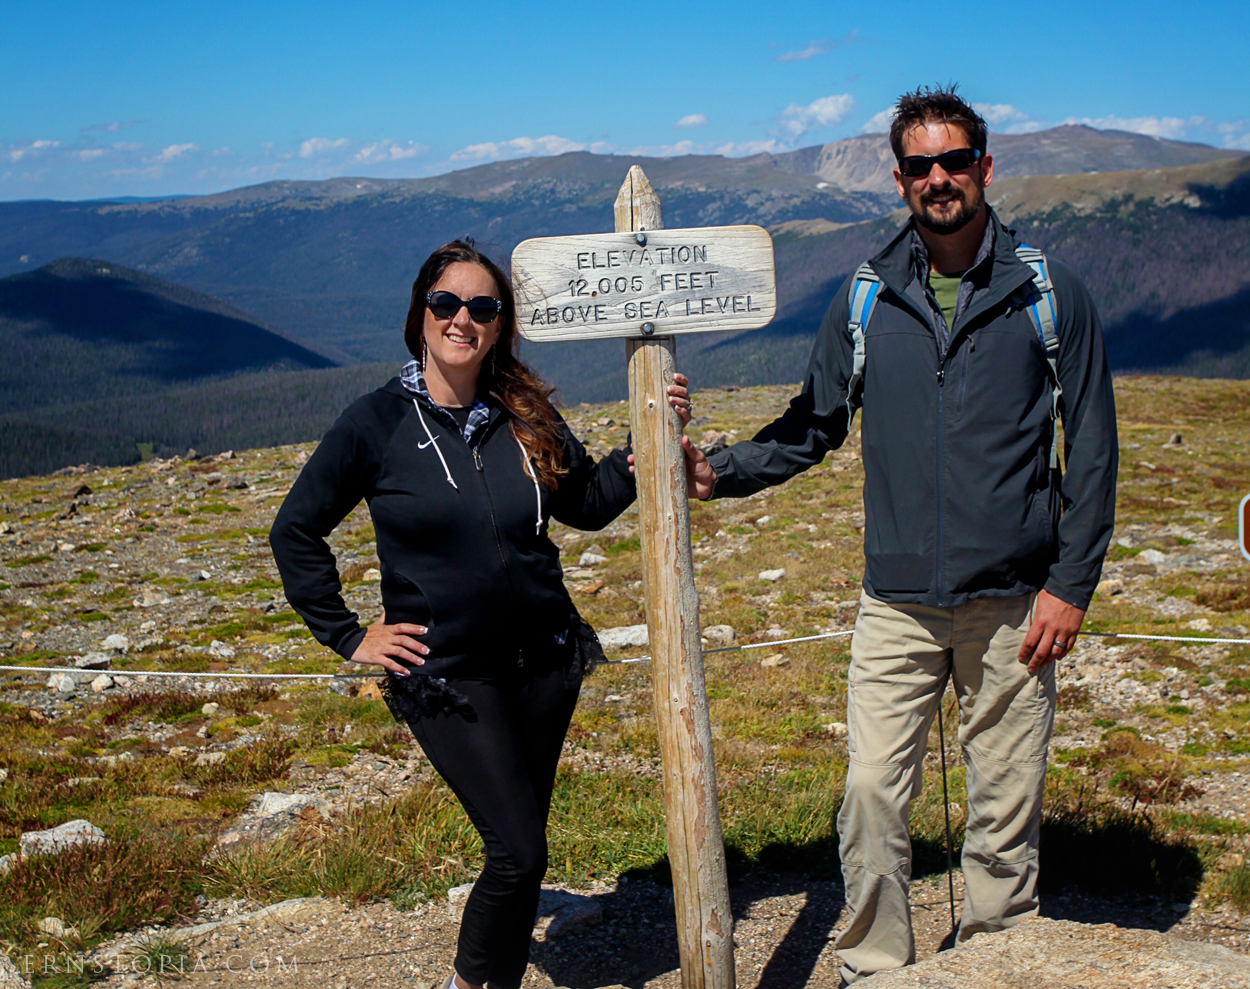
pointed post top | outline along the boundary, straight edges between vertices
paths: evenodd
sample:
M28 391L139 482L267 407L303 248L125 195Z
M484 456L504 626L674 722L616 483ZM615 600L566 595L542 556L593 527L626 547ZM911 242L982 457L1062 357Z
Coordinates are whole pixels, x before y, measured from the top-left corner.
M615 228L617 232L640 231L664 229L659 197L640 166L632 165L629 170L614 204Z

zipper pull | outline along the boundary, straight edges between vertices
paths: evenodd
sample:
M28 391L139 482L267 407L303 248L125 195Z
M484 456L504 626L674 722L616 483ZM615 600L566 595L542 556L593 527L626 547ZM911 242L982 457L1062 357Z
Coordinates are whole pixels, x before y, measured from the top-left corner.
M937 378L939 387L942 387L944 384L944 376L945 370L943 365L937 372Z
M483 473L483 465L479 449L476 445L472 450L474 462L478 471Z

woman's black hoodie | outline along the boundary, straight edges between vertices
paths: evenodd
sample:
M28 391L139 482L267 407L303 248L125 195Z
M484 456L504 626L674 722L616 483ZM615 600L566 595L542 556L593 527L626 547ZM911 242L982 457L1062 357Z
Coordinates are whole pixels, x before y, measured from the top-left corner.
M431 649L425 664L413 672L440 677L495 675L516 665L519 653L526 648L548 651L576 622L576 612L564 585L558 550L546 533L550 516L577 529L596 530L608 524L634 500L637 491L623 451L615 451L596 464L562 419L567 473L554 491L538 483L508 425L509 414L494 400L485 400L490 416L469 445L441 410L396 379L356 401L340 416L309 459L284 502L271 529L270 541L288 600L319 641L349 659L365 635L356 615L344 605L335 559L325 539L362 498L367 500L374 524L381 575L381 595L387 623L411 622L429 627L422 639Z

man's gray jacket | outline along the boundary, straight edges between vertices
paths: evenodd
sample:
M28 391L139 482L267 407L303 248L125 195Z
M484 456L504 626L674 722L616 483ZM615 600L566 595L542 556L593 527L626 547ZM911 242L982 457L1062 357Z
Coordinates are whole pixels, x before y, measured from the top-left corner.
M837 293L822 322L801 391L783 415L754 437L709 458L718 476L712 497L740 497L779 483L816 464L846 439L854 408L863 406L865 591L880 601L950 607L978 597L1023 595L1042 588L1074 606L1088 608L1113 528L1118 450L1113 393L1099 319L1085 287L1067 267L1048 258L1057 318L1066 471L1050 470L1052 386L1044 347L1024 305L1034 272L1013 253L1019 240L993 214L978 260L965 276L953 325L949 329L927 286L928 260L911 223L870 263L883 284L864 336L866 362L857 395L848 395L854 345L848 325L851 278Z

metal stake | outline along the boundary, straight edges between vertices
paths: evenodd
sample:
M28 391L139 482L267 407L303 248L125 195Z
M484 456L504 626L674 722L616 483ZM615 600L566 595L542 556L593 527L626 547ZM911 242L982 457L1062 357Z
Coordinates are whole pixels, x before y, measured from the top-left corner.
M956 933L955 902L953 886L953 870L952 839L949 807L942 707L942 698L940 695L938 716L944 805L946 836L946 845L948 884L950 903L951 929L952 933Z

